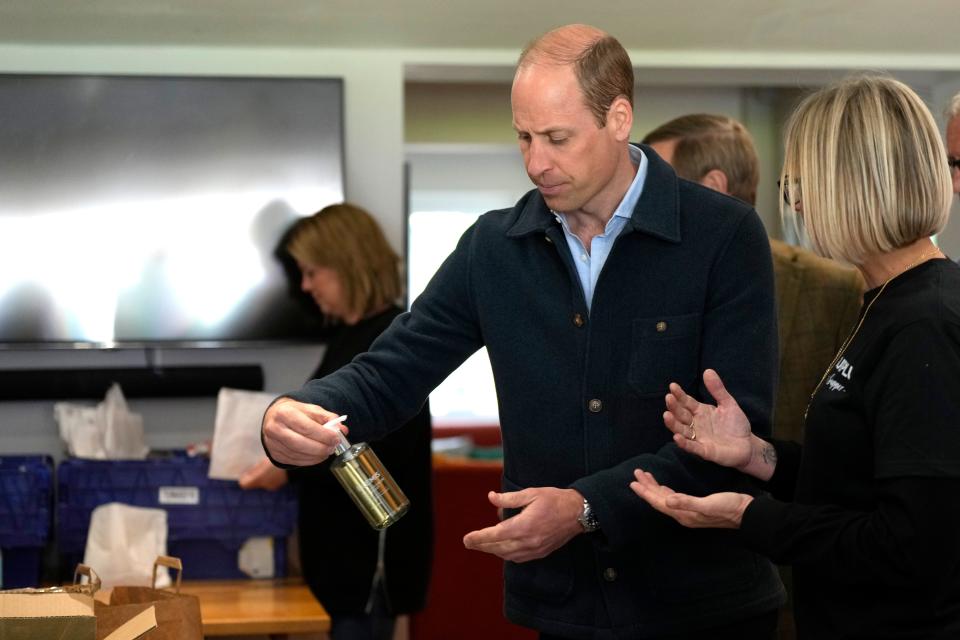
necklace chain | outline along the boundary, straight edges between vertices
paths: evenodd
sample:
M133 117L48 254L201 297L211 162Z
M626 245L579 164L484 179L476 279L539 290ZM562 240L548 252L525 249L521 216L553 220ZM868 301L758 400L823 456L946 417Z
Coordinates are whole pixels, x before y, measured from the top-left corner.
M939 247L934 247L932 250L925 252L916 260L900 271L889 277L881 286L879 290L869 303L860 318L856 326L841 345L838 351L811 394L806 408L804 414L804 423L805 421L814 397L820 389L831 372L844 354L847 348L855 337L863 324L874 303L881 295L887 286L892 280L922 263L922 262L940 252Z

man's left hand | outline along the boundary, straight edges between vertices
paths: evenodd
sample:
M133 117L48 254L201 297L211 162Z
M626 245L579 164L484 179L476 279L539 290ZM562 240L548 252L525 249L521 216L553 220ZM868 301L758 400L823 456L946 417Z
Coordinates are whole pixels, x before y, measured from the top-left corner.
M577 519L583 509L583 497L577 490L548 487L536 487L514 492L499 493L490 492L487 497L493 505L501 509L523 509L520 513L501 522L494 526L468 533L464 538L465 548L491 553L505 560L520 562L543 558L565 544L584 530Z

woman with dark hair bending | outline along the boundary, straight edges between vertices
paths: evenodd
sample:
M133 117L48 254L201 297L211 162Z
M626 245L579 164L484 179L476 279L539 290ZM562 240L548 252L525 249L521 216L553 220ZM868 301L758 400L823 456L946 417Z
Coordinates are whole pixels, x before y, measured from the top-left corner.
M351 501L329 469L330 460L315 466L283 470L266 460L243 475L240 484L246 488L277 488L290 479L298 485L300 496L298 532L302 573L312 592L331 615L331 640L391 640L397 615L419 611L425 604L432 552L431 427L429 407L426 403L419 413L402 427L373 444L375 451L410 500L410 510L398 522L378 534ZM328 342L323 359L311 378L320 378L335 371L366 350L402 311L397 303L402 293L398 258L370 213L356 206L338 203L297 221L287 235L286 248L301 271L301 290L308 292L325 316L341 324Z

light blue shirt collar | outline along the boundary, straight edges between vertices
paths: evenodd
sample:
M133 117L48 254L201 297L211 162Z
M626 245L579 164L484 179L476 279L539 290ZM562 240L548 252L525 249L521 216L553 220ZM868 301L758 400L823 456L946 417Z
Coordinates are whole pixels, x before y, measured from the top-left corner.
M647 174L649 162L639 147L632 145L628 145L631 162L638 166L637 172L635 177L619 205L614 212L613 216L631 219L635 208L642 194Z
M591 309L594 290L603 267L616 239L632 216L643 190L647 174L648 161L640 149L632 145L628 145L631 162L639 168L630 186L605 227L604 233L596 236L591 241L590 251L587 251L579 237L571 232L565 214L560 212L553 212L562 226L579 277L588 311Z

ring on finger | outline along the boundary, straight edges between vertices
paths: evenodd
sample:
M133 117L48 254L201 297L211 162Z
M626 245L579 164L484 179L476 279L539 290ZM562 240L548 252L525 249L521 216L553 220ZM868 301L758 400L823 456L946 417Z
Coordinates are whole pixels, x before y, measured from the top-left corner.
M689 425L689 432L688 439L692 441L696 440L697 436L695 425L695 420L691 420L691 422Z

